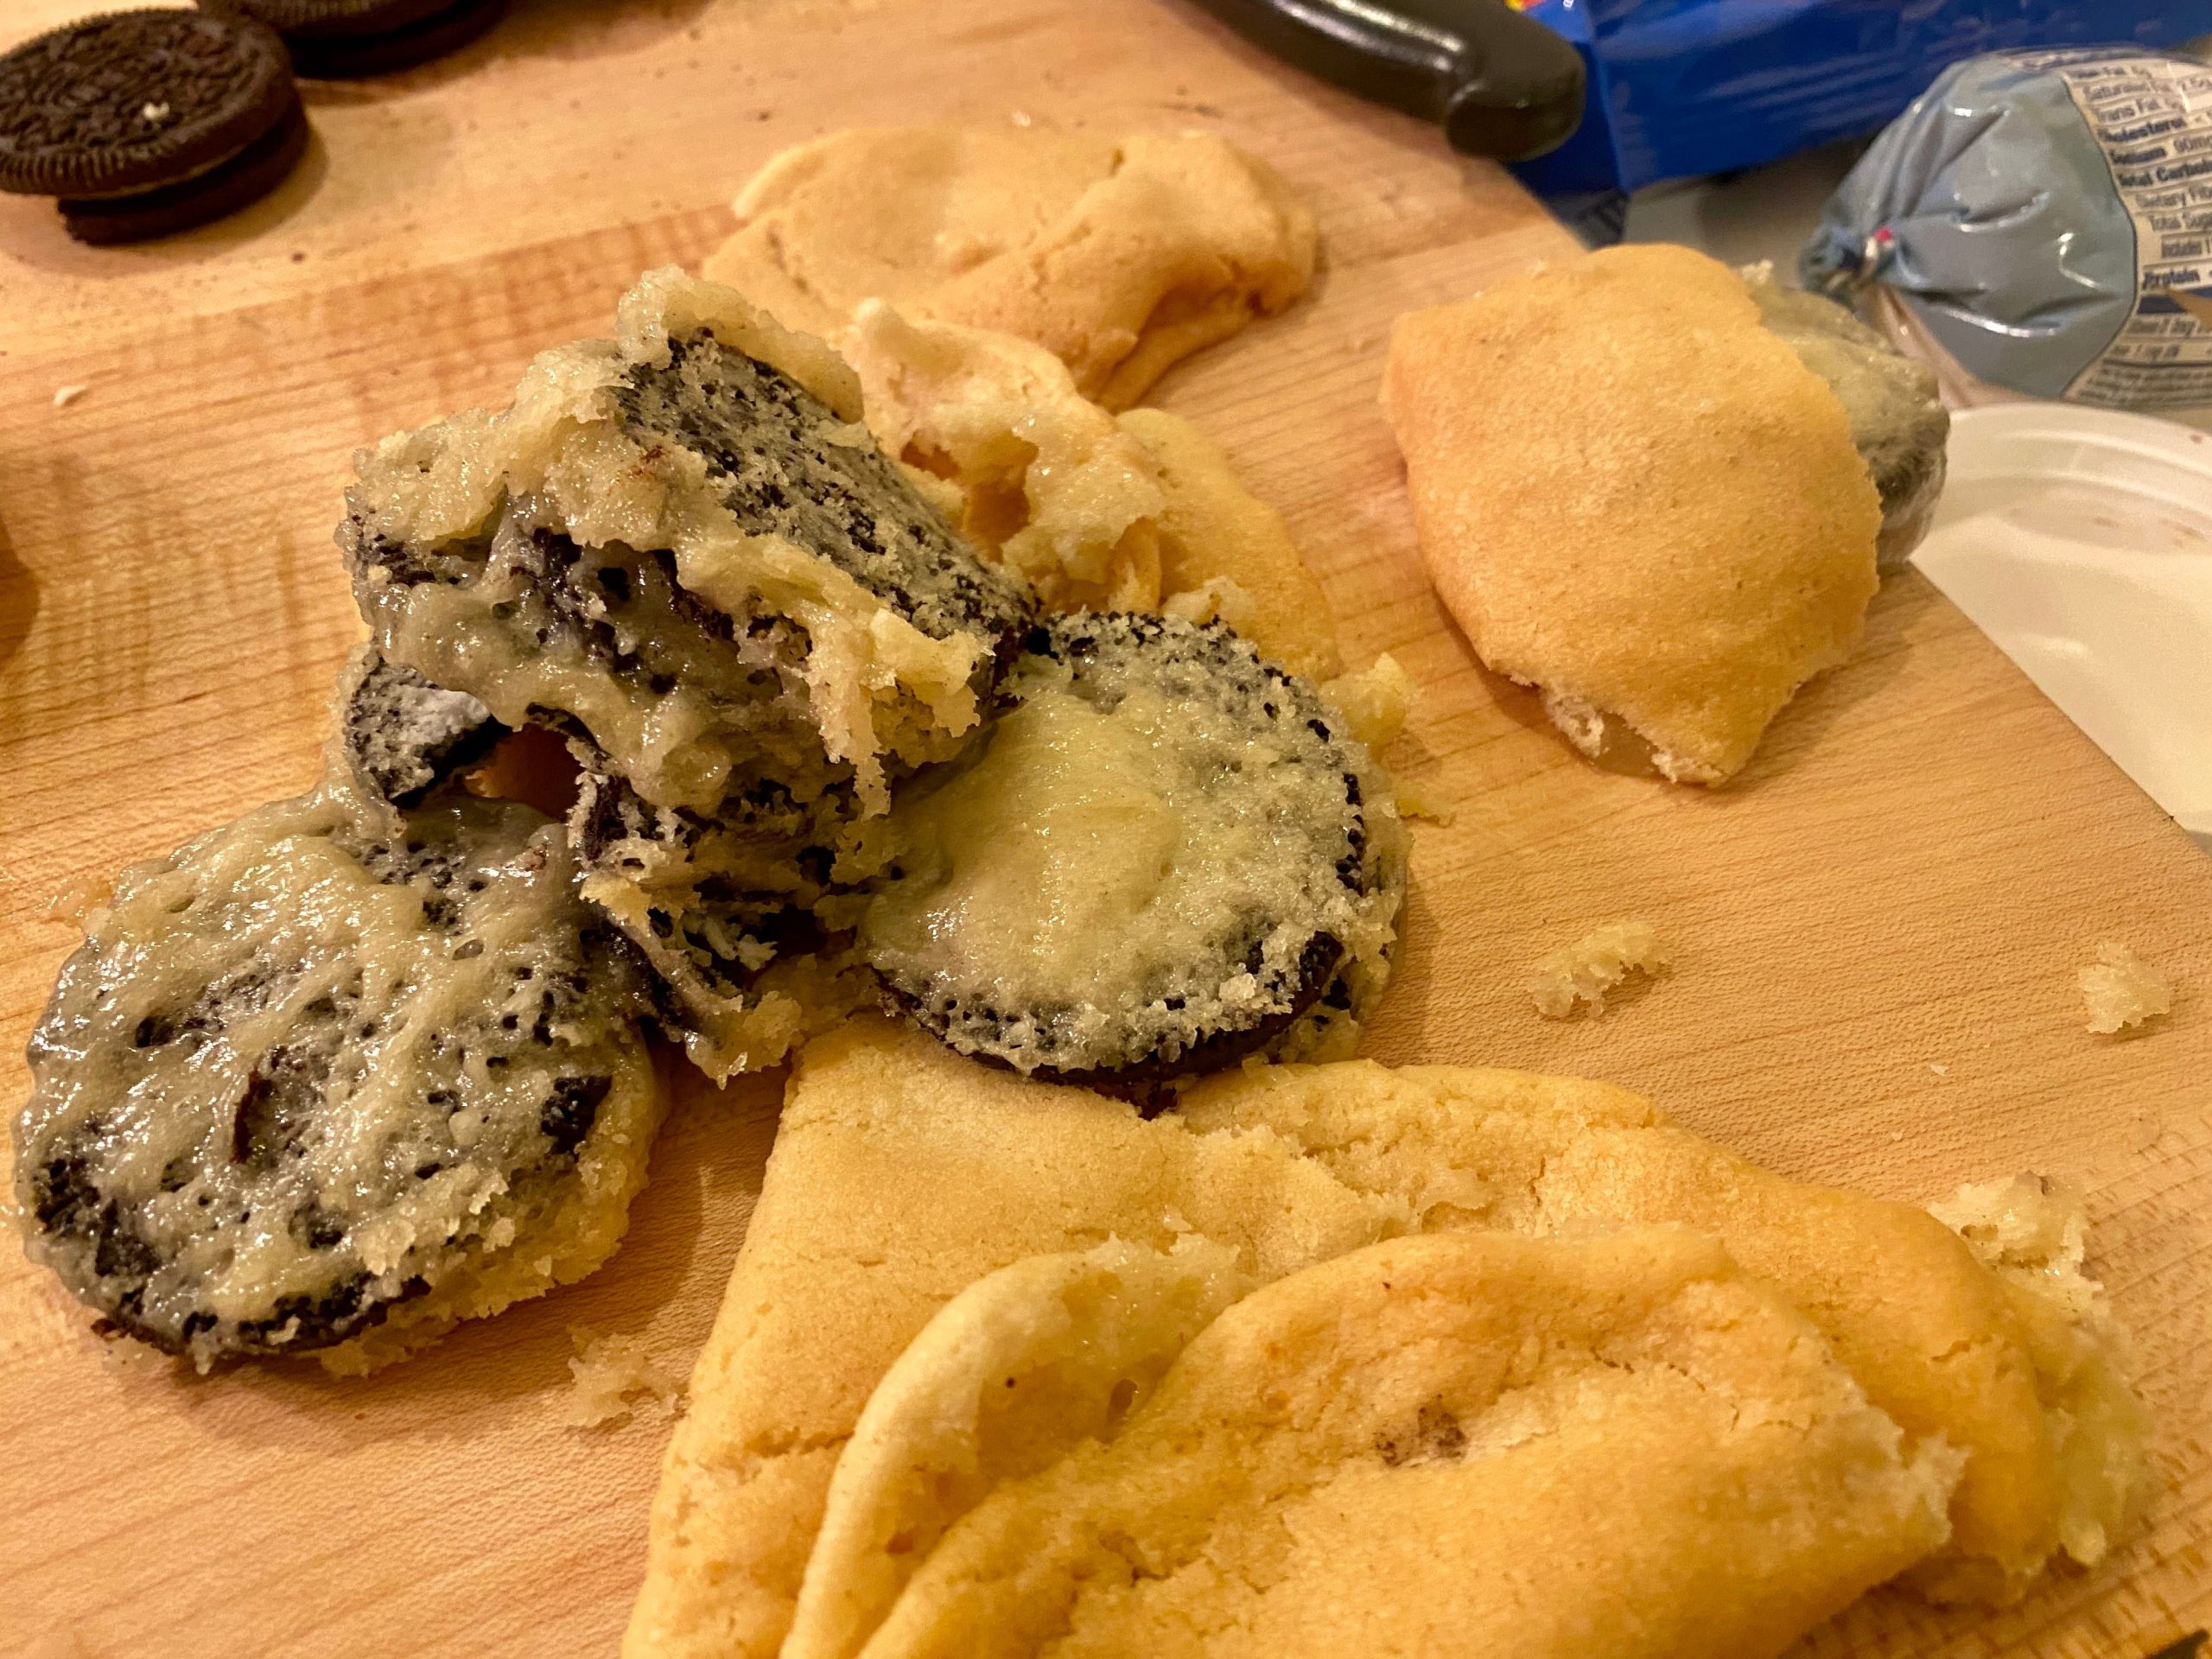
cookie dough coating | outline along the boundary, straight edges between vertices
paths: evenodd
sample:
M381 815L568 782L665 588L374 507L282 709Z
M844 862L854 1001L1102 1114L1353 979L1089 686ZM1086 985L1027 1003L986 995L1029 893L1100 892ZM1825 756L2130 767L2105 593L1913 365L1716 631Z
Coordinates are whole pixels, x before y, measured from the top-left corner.
M433 684L414 671L386 663L373 646L358 648L341 677L337 702L340 734L357 785L372 799L402 809L416 805L442 783L486 754L505 732L479 699Z
M388 660L482 701L504 724L550 723L587 738L616 773L655 805L709 812L767 778L810 795L849 775L872 808L883 804L886 759L925 761L957 747L1028 613L1020 582L980 562L858 424L858 382L822 343L783 330L732 291L660 271L625 299L615 341L585 341L542 354L504 414L467 413L365 453L340 539L376 645Z
M15 1125L16 1186L33 1255L120 1330L207 1366L230 1357L320 1351L333 1370L357 1370L405 1351L453 1324L584 1275L614 1249L661 1110L652 1064L639 1028L643 976L630 953L578 899L563 831L529 808L458 798L402 819L364 800L339 771L310 794L265 806L125 875L64 969L29 1050L35 1090Z
M835 132L780 152L748 182L734 204L740 228L706 263L707 275L736 286L790 326L831 335L869 298L885 299L906 315L1011 334L1041 346L1063 360L1083 394L1114 410L1135 404L1155 378L1180 359L1285 308L1306 290L1316 264L1315 219L1269 167L1213 134L1192 131L1128 136L998 125L861 128Z
M1387 780L1309 684L1262 659L1228 628L1167 618L1077 613L1038 627L1005 685L1011 708L956 766L920 780L899 800L870 853L881 867L859 925L860 947L902 1011L962 1053L1049 1079L1140 1086L1219 1066L1285 1038L1318 1003L1355 1020L1380 991L1403 890L1404 837Z

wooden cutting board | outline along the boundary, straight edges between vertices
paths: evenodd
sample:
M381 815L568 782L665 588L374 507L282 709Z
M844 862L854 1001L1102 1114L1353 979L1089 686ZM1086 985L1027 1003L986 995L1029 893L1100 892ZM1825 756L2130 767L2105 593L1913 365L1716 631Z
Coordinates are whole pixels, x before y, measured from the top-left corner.
M2088 1187L2099 1267L2135 1332L2166 1486L2150 1528L2094 1573L2060 1573L2022 1608L1989 1618L1878 1595L1804 1644L1803 1655L2139 1655L2212 1619L2212 865L1926 583L1905 575L1885 588L1863 652L1789 709L1738 785L1712 794L1596 772L1565 750L1526 694L1482 673L1426 588L1376 390L1389 320L1572 247L1500 171L1452 159L1433 135L1276 67L1177 0L524 0L479 47L400 79L308 89L315 149L277 195L228 223L144 250L75 248L41 203L0 199L0 1096L25 1091L20 1047L75 929L52 901L313 778L330 679L357 626L329 541L352 448L391 429L502 397L532 351L607 326L614 298L643 266L699 260L728 229L727 197L775 149L842 125L933 118L1217 129L1274 161L1319 213L1328 268L1309 302L1171 376L1157 396L1224 440L1322 572L1356 658L1393 651L1424 690L1394 764L1452 814L1418 830L1402 978L1371 1036L1376 1056L1581 1071L1646 1090L1688 1123L1788 1173L1911 1198L2030 1167ZM581 1432L560 1425L573 1328L636 1334L680 1371L704 1336L756 1191L779 1098L776 1077L684 1091L621 1255L587 1284L458 1334L423 1358L363 1383L279 1365L200 1379L118 1359L46 1276L0 1249L0 1652L60 1655L611 1655L638 1580L664 1421ZM1518 987L1534 959L1599 921L1655 919L1680 942L1674 976L1599 1020L1543 1022ZM2072 975L2104 937L2124 939L2176 976L2182 1000L2164 1027L2129 1041L2087 1035ZM71 14L75 0L15 0L0 45Z

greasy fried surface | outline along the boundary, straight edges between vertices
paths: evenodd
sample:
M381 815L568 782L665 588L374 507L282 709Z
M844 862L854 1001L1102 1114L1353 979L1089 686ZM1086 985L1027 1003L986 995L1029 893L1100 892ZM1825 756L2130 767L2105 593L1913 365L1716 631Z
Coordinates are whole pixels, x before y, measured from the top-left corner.
M1343 664L1325 594L1294 544L1281 516L1243 486L1223 450L1191 423L1154 409L1129 410L1116 419L1080 393L1065 367L1043 348L1005 333L908 318L885 303L865 302L841 342L865 385L868 423L886 450L957 491L958 508L946 508L971 542L1024 575L1046 608L1161 609L1199 621L1223 620L1278 664L1319 680L1340 673Z
M825 334L842 327L862 299L884 298L908 314L1004 331L1043 346L1066 364L1084 393L1113 409L1128 406L1173 361L1286 306L1304 292L1313 271L1317 241L1313 218L1266 166L1211 134L1141 134L1122 140L1041 128L933 127L849 129L784 151L749 182L735 204L741 228L706 264L711 277L739 288L790 327Z
M1321 585L1300 556L1280 514L1243 486L1221 448L1190 422L1158 410L1141 407L1123 413L1119 425L1141 442L1154 465L1165 500L1155 523L1160 533L1160 585L1166 609L1197 620L1221 620L1254 644L1262 655L1309 678L1325 680L1344 671L1332 612Z
M1078 391L1066 369L1049 351L1010 334L942 322L910 321L887 305L868 301L842 340L864 385L868 423L886 452L958 487L962 506L955 522L972 543L1026 577L1042 604L1050 609L1157 609L1162 594L1159 521L1165 508L1164 494L1146 448Z
M1395 325L1382 395L1406 461L1420 543L1436 589L1491 669L1544 689L1554 716L1578 745L1595 753L1609 718L1622 721L1654 751L1654 765L1676 780L1720 782L1747 761L1767 724L1805 679L1849 654L1873 591L1880 504L1837 397L1760 319L1740 277L1715 261L1677 246L1608 249L1501 284L1471 300L1402 315Z
M1042 1475L1005 1484L947 1535L865 1651L869 1659L1117 1659L1394 1654L1513 1658L1771 1654L1939 1542L1955 1455L1938 1447L1901 1459L1898 1436L1796 1309L1733 1265L1711 1240L1672 1229L1639 1229L1565 1243L1473 1232L1388 1241L1289 1276L1233 1306L1186 1349L1154 1397L1110 1443L1084 1445Z

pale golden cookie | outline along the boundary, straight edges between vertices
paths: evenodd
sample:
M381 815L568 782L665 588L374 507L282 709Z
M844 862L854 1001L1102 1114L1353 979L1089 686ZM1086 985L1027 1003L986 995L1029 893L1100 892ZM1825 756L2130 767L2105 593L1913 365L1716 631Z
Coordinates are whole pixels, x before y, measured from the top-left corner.
M1114 410L1128 406L1173 362L1296 300L1310 283L1317 245L1313 218L1268 168L1218 137L1201 133L1137 135L1121 140L1046 129L927 127L850 129L782 152L748 183L735 204L741 228L706 264L709 276L739 288L789 326L825 334L842 327L863 299L883 298L910 315L1004 331L1043 345L1066 364L1084 393Z
M1378 1653L1489 1659L1674 1659L1694 1653L1764 1659L1940 1543L1956 1455L1936 1446L1903 1455L1900 1437L1796 1309L1736 1267L1713 1241L1675 1229L1635 1229L1568 1243L1465 1232L1384 1242L1285 1278L1234 1305L1185 1349L1154 1396L1109 1442L1083 1445L1042 1474L1003 1484L935 1548L864 1652L868 1659L1301 1659Z
M1325 592L1301 558L1280 514L1247 490L1236 476L1225 453L1192 423L1155 409L1132 409L1120 416L1121 427L1141 443L1156 471L1165 503L1155 521L1160 533L1160 585L1165 609L1198 621L1221 620L1254 644L1263 655L1307 677L1323 681L1343 671L1343 661Z
M2052 1409L2064 1411L2078 1357L2046 1369L2004 1287L1942 1224L1914 1207L1788 1179L1669 1123L1647 1100L1596 1083L1446 1066L1391 1068L1357 1060L1335 1065L1266 1067L1199 1083L1185 1096L1180 1115L1195 1130L1265 1125L1304 1148L1354 1190L1409 1199L1423 1229L1474 1226L1545 1234L1593 1223L1681 1223L1713 1234L1744 1268L1776 1286L1818 1325L1873 1402L1916 1439L1940 1437L1969 1456L1952 1509L1953 1541L1916 1580L1936 1598L2007 1600L2018 1595L2061 1545L2107 1537L2125 1525L2134 1478L2123 1473L2115 1489L2069 1479L2059 1464ZM2092 1432L2100 1456L2140 1471L2140 1440Z
M2079 1487L2056 1464L2049 1410L2071 1408L2065 1380L2038 1369L2037 1353L2066 1347L2024 1330L2009 1294L1955 1237L1923 1212L1768 1174L1677 1128L1639 1096L1603 1084L1465 1068L1257 1067L1195 1085L1174 1113L1146 1122L1129 1107L1077 1090L1027 1084L961 1060L925 1038L870 1019L813 1044L802 1055L760 1202L715 1330L702 1356L656 1497L648 1573L629 1634L629 1656L770 1656L785 1634L838 1453L881 1376L939 1306L982 1275L1029 1255L1090 1247L1109 1236L1159 1249L1191 1233L1236 1249L1242 1267L1264 1281L1397 1233L1472 1229L1540 1234L1624 1223L1680 1222L1714 1233L1746 1271L1774 1286L1812 1319L1872 1399L1919 1445L1940 1436L1969 1457L1951 1515L1960 1537L1931 1585L1950 1593L2010 1594L2054 1548L2125 1523L2107 1488ZM2068 1453L2126 1461L2140 1447L2094 1423Z
M839 1460L781 1659L847 1659L857 1653L948 1529L1002 1482L1043 1471L1084 1442L1109 1437L1147 1398L1190 1340L1246 1288L1232 1250L1192 1236L1166 1254L1113 1240L1088 1251L1032 1255L976 1281L938 1313L878 1384Z
M1488 667L1544 690L1547 711L1573 742L1592 754L1624 736L1649 747L1653 766L1675 781L1721 782L1748 761L1768 723L1805 680L1850 654L1874 590L1880 503L1836 394L1761 321L1758 308L1736 272L1689 249L1650 245L1605 250L1499 284L1475 299L1402 315L1394 327L1382 397L1406 461L1421 549L1437 590Z

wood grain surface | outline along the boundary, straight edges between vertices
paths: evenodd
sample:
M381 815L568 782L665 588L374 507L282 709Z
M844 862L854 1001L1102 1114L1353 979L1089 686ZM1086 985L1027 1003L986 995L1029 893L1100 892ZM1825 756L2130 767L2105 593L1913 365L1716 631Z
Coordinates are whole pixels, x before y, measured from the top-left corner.
M2088 1187L2097 1264L2134 1332L2165 1485L2149 1528L2094 1573L2060 1573L2020 1608L1986 1617L1878 1594L1802 1647L1810 1656L2139 1655L2212 1619L2212 865L1929 587L1909 574L1886 585L1859 658L1798 699L1736 787L1710 794L1597 772L1566 751L1527 694L1482 674L1421 579L1394 450L1374 401L1386 327L1399 310L1459 296L1571 245L1498 171L1452 159L1433 136L1272 66L1178 0L518 0L505 22L461 55L397 79L308 89L315 150L277 195L227 223L143 250L75 248L40 202L0 200L0 1096L25 1091L20 1047L74 933L67 896L314 776L331 677L357 627L329 539L352 448L389 430L501 396L533 350L608 326L613 300L642 266L701 258L728 229L727 197L776 148L842 124L933 118L1217 129L1274 162L1319 212L1328 267L1311 301L1173 374L1155 397L1211 429L1290 522L1326 583L1356 658L1391 650L1424 688L1395 765L1452 813L1418 830L1402 978L1371 1036L1380 1058L1484 1062L1605 1077L1649 1092L1686 1122L1789 1173L1912 1198L2029 1167ZM560 1425L573 1328L638 1333L664 1362L686 1368L711 1319L771 1143L779 1079L684 1090L622 1254L589 1282L456 1335L420 1359L363 1382L278 1365L199 1379L104 1350L83 1312L10 1249L0 1252L0 1654L611 1655L636 1585L664 1420L582 1432ZM1598 1020L1541 1021L1519 986L1535 957L1601 920L1654 919L1678 943L1674 974ZM2163 1027L2129 1040L2088 1036L2072 976L2101 938L2122 938L2176 976L2180 1001ZM15 0L0 46L77 10L68 0Z

